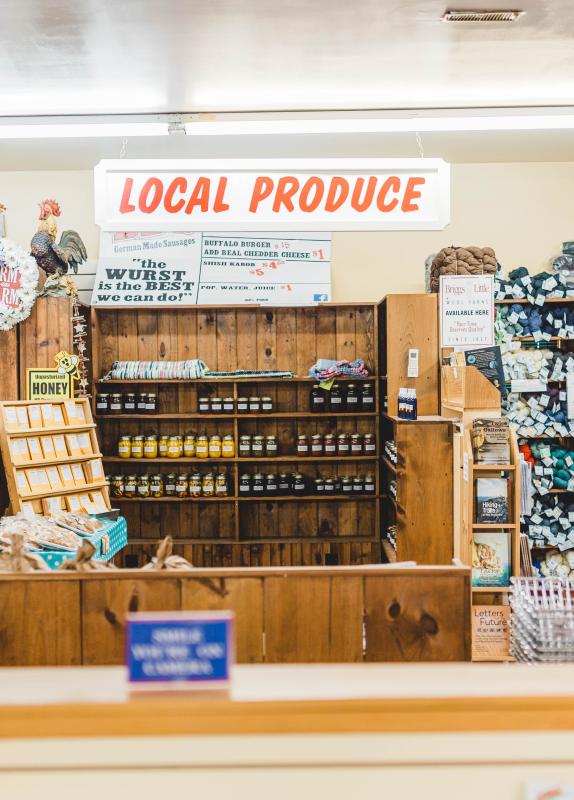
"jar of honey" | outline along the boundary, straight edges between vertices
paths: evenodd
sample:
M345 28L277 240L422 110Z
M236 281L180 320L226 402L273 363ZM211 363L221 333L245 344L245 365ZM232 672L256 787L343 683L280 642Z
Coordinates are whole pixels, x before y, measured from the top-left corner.
M196 442L196 457L200 459L207 459L209 456L209 440L206 434L202 434L197 437Z
M183 454L183 441L181 436L177 435L170 435L168 441L168 448L167 457L171 459L181 458Z
M184 438L183 443L183 455L186 457L195 457L196 453L196 438L194 433L187 433Z
M160 435L158 442L158 451L159 457L163 458L168 457L168 447L169 437L166 435Z
M150 498L150 481L148 475L140 475L137 482L137 493L138 497L145 498Z
M177 478L176 484L175 488L176 496L181 497L187 496L189 487L188 477L187 474L180 474Z
M132 498L136 496L138 480L136 475L129 475L125 477L124 484L124 496L128 498Z
M234 439L232 435L229 434L224 436L222 442L221 453L223 458L231 458L235 457L235 443Z
M150 493L151 497L158 498L163 496L164 492L164 485L163 478L161 474L157 474L150 476Z
M222 446L221 437L218 435L212 435L209 440L208 452L210 458L221 458L222 452Z
M215 492L215 483L213 473L206 473L202 479L202 495L205 497L213 497Z
M121 436L118 442L118 457L128 459L131 457L131 436Z
M157 458L159 450L158 449L158 439L156 435L149 435L145 437L144 446L144 457L150 459Z
M144 435L137 435L132 437L131 442L131 458L143 458L144 450Z
M261 399L258 395L249 397L249 402L248 409L250 414L260 413L261 409Z
M192 497L200 497L202 492L202 481L201 476L199 472L196 472L190 475L189 482L189 495Z
M176 492L176 485L177 477L175 473L169 473L165 476L164 489L165 496L175 496Z

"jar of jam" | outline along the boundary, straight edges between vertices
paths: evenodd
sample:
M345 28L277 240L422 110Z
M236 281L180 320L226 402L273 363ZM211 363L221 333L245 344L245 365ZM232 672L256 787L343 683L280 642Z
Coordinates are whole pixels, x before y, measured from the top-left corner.
M168 473L165 477L164 488L164 492L166 496L175 496L176 492L176 485L177 477L175 473Z
M268 396L261 397L261 413L271 413L273 410L273 402L272 398Z
M345 411L345 406L343 393L339 384L333 384L329 393L329 410L335 413L340 413Z
M150 493L151 497L158 498L162 497L164 494L164 485L163 478L161 474L155 474L150 476Z
M168 439L168 448L167 457L171 459L181 458L183 454L183 438L179 435L170 435Z
M217 474L215 481L215 496L220 497L224 497L228 496L228 481L226 472L222 471Z
M223 413L230 414L234 413L234 397L224 397L222 405Z
M309 454L309 444L307 436L303 434L299 434L297 438L297 444L296 448L297 452L297 455L306 456Z
M111 477L111 493L113 497L120 497L124 496L124 479L123 475L116 475Z
M322 455L324 451L323 436L320 434L314 434L311 438L311 453L314 455Z
M199 413L210 413L210 401L209 397L199 397L198 400L198 409Z
M196 441L195 434L190 432L185 435L183 442L183 456L190 458L195 457L196 451Z
M337 449L336 438L334 434L326 434L323 438L323 449L325 455L332 455L336 453Z
M268 435L265 440L265 455L268 457L275 457L278 453L278 446L277 437L274 435Z
M373 384L369 382L362 383L361 392L361 410L365 412L375 412L375 397Z
M376 490L376 486L374 476L370 473L365 476L364 481L364 490L365 494L374 495Z
M238 397L237 402L237 413L247 413L249 409L249 401L247 397Z
M251 488L254 495L259 495L264 493L265 485L264 477L261 473L257 473L253 475Z
M337 455L348 456L350 453L350 448L349 435L346 433L339 433L337 437Z
M222 446L221 437L218 435L212 435L209 440L209 445L208 450L210 458L221 458L222 454Z
M361 455L363 452L363 439L360 433L352 433L350 439L350 451L352 455Z
M109 395L109 414L120 414L122 411L122 393L114 393Z
M277 495L278 491L278 487L277 476L275 473L270 473L266 475L265 482L265 490L266 494L271 495Z
M223 409L223 405L222 398L217 396L211 397L210 406L210 412L213 414L221 414Z
M202 490L202 480L200 472L195 472L190 475L189 482L189 495L196 498L201 496Z
M375 434L369 433L363 435L363 446L364 454L368 455L372 455L376 453L376 439Z
M360 411L360 403L359 392L356 385L352 383L347 384L346 399L346 412L356 412Z
M136 405L136 409L138 414L146 414L147 398L147 393L139 393L137 397Z
M213 497L215 493L215 482L214 478L213 473L209 472L204 475L202 479L202 495L205 497Z
M136 412L136 394L132 392L129 392L123 395L123 412L132 414Z
M248 412L251 414L260 413L261 409L261 398L257 396L249 396Z
M132 437L131 442L131 458L143 458L144 444L144 435L137 435Z
M265 436L255 435L257 436L253 436L252 443L252 455L257 458L258 457L263 457L265 448Z
M239 485L239 496L248 496L251 492L251 476L247 473L240 476Z
M138 497L143 498L150 498L150 481L148 475L140 475L137 482L137 493Z
M99 415L104 415L109 413L109 394L97 394L96 401L96 413Z
M363 478L359 476L355 476L353 479L353 494L362 494L364 485Z
M149 435L145 437L144 446L144 457L150 459L158 457L158 437L155 435Z
M158 410L157 403L157 398L156 394L152 393L148 393L146 400L146 414L156 414Z
M128 459L132 456L131 445L131 436L121 436L118 442L118 457Z
M235 458L235 441L233 435L228 434L223 437L221 448L221 454L223 458Z
M324 479L321 477L319 477L314 480L314 486L315 494L323 495L325 486L324 485Z
M351 494L353 490L352 478L347 476L341 477L341 492L343 495L347 494Z
M124 496L130 498L136 497L138 480L136 475L129 475L125 477L124 484Z
M310 411L314 413L320 413L325 411L326 407L326 399L324 391L319 384L314 384L310 393Z
M180 474L177 478L175 488L175 492L177 497L184 497L188 495L189 485L188 478L187 474Z
M196 457L200 459L207 459L209 456L209 440L206 434L202 434L197 437L196 442Z
M305 477L300 473L295 473L293 476L293 493L296 495L301 495L305 493L306 489L306 484Z
M326 478L324 482L324 492L327 496L327 494L331 495L335 494L335 482L333 478Z
M243 458L247 458L251 456L251 436L247 435L241 435L239 443L239 457Z
M159 457L164 458L168 456L168 447L169 437L166 435L160 435L158 442L158 451Z
M283 472L279 474L278 483L278 491L280 495L285 496L289 495L291 491L291 482L290 478L288 474Z

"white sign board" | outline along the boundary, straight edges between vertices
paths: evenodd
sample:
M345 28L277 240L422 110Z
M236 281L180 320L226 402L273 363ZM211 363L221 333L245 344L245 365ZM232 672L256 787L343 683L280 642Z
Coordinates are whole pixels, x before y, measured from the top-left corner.
M103 230L126 231L185 231L191 228L203 231L288 231L379 230L436 230L444 228L450 221L450 166L441 159L340 159L128 160L103 160L94 168L96 221Z
M331 300L330 266L331 258L331 236L326 234L290 234L182 233L102 232L100 238L100 252L91 303L98 306L265 304L272 305L310 305Z
M440 301L441 347L465 348L470 347L486 347L494 345L494 275L464 276L441 275L440 280Z

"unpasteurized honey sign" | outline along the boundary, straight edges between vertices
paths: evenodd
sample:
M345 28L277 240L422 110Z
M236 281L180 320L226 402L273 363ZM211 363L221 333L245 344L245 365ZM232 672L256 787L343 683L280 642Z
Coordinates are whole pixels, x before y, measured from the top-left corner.
M96 221L104 231L177 231L194 229L204 231L262 231L409 230L442 229L450 222L450 169L443 159L412 159L142 160L103 160L95 167L95 197Z

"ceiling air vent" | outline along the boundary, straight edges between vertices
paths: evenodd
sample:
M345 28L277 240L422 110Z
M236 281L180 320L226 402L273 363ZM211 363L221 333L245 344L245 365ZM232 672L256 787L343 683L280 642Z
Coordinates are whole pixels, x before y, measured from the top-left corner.
M526 12L515 10L487 11L485 10L480 11L474 10L451 10L443 14L442 20L448 22L475 23L498 23L502 22L507 23L515 21Z

